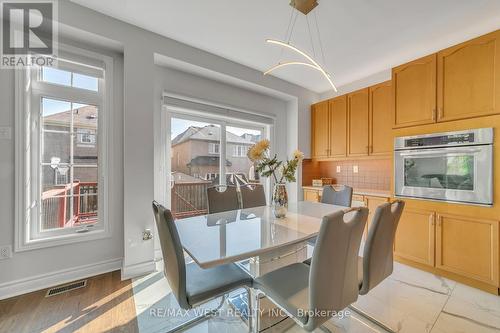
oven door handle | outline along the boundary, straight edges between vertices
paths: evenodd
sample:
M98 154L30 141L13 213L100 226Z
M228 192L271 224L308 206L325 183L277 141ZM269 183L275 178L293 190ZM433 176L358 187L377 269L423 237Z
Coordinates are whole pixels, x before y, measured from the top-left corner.
M413 156L418 155L416 156L427 155L440 155L454 153L452 154L469 153L476 153L481 152L481 148L471 148L467 147L467 148L463 147L465 148L453 148L443 149L424 151L413 151L399 152L400 157L401 156Z

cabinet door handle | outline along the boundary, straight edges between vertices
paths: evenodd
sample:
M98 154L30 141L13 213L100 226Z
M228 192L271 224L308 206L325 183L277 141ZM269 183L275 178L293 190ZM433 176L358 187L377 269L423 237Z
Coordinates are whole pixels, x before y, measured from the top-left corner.
M430 226L434 226L435 225L435 221L434 214L431 214L429 217L429 223L432 225Z
M438 119L442 119L443 117L443 109L444 108L440 107L438 109Z
M436 112L437 114L436 109L435 107L432 111L432 120L435 121L436 121Z

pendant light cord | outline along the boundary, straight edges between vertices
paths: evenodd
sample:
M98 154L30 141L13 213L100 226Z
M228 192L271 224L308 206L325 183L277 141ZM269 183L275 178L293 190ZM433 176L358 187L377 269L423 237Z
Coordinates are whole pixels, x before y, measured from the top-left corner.
M308 30L309 37L312 49L313 55L315 57L316 57L315 46L314 48L314 43L313 39L309 22L308 16L306 14L306 19Z
M318 22L317 13L318 12L314 11L315 21L316 28L319 42L321 54L322 54L323 65L326 66L326 62L323 45L320 33L319 26Z

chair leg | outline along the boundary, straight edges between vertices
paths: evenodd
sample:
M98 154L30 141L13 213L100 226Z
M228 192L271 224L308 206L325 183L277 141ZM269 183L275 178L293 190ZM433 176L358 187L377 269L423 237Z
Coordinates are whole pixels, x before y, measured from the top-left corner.
M256 333L260 332L259 331L260 307L260 293L257 289L249 288L248 292L249 306L250 311L249 314L249 332Z
M179 332L184 330L198 323L208 319L213 316L217 314L218 312L223 306L227 298L227 295L224 295L221 297L221 301L218 306L214 309L208 312L205 312L201 315L191 319L176 326L167 331L166 333L170 333Z
M386 331L390 333L396 333L394 330L389 327L373 317L367 314L358 308L351 304L347 307L357 313L359 315L373 323L378 326L382 328Z

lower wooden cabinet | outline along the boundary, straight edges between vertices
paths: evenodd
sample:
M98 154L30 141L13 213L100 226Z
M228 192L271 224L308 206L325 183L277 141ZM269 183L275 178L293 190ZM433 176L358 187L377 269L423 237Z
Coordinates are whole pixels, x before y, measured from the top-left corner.
M437 214L436 241L436 267L440 269L454 273L490 284L494 285L498 285L499 273L499 259L498 255L499 247L499 234L498 221L474 218L445 214Z
M320 200L319 190L314 190L304 189L303 194L304 192L304 201L317 202L321 201Z
M401 217L397 230L394 245L394 254L404 259L410 260L418 263L430 266L434 266L435 232L435 212L425 210L409 209L405 208Z

